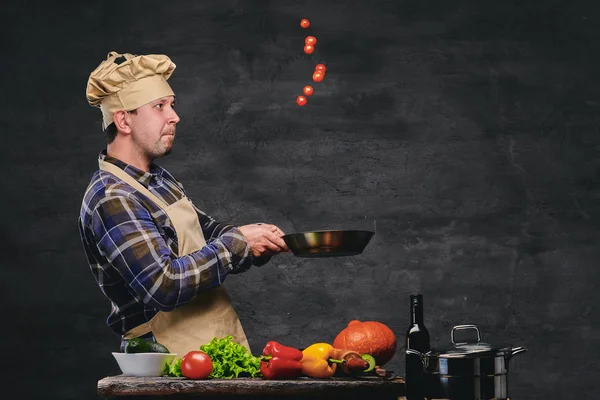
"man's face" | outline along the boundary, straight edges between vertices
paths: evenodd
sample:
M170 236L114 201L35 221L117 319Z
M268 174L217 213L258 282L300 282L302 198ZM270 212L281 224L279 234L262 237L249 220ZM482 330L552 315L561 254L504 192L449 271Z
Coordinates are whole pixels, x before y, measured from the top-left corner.
M174 96L168 96L153 101L143 106L138 108L135 114L130 114L132 130L132 139L138 150L150 159L155 159L166 155L171 152L174 140L176 125L180 120L174 109Z

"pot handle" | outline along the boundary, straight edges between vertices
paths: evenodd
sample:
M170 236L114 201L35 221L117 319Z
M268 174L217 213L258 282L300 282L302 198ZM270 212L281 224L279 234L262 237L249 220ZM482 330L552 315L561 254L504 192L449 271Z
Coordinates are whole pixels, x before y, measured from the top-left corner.
M424 369L428 368L427 367L427 363L424 354L416 350L410 349L407 348L405 351L406 354L411 354L415 355L419 357L423 365Z
M477 326L475 325L470 324L468 325L460 325L454 326L451 332L451 340L454 345L461 343L470 343L468 342L461 342L457 343L454 336L455 332L455 331L462 330L468 330L472 329L476 330L477 334L477 342L478 344L481 340L481 335L479 330Z
M527 351L527 350L525 347L521 346L517 347L513 347L510 351L510 357L512 357L519 353Z

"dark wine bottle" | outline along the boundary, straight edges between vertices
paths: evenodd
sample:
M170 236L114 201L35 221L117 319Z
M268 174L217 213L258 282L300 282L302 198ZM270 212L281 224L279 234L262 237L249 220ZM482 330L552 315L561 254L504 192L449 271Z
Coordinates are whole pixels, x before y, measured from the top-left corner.
M430 350L430 335L424 323L423 308L423 299L422 295L419 294L410 296L410 315L411 321L405 337L405 348L415 350L422 353L425 353ZM423 400L425 397L425 374L423 368L423 364L419 356L414 354L406 354L405 376L406 390L406 396L407 400Z

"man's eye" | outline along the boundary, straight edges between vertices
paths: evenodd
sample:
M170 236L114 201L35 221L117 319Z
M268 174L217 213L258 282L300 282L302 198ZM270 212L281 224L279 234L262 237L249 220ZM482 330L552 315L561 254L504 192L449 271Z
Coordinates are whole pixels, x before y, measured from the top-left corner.
M158 104L154 107L161 108L162 108L163 104L161 103Z

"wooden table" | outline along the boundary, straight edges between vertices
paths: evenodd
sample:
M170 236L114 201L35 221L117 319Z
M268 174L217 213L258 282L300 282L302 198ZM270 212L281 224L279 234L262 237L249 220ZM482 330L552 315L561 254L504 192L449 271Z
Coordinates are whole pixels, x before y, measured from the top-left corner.
M404 399L405 390L404 381L398 377L389 378L373 377L349 378L336 377L325 379L314 379L303 377L293 380L270 380L246 378L232 379L191 380L182 378L160 377L129 377L120 375L105 377L98 382L97 392L100 397L106 399L115 399L123 397L123 400L145 399L149 400L168 399L184 399L188 400L204 398L232 399L256 399L260 398L277 399L354 399L369 400L373 399L394 400Z

